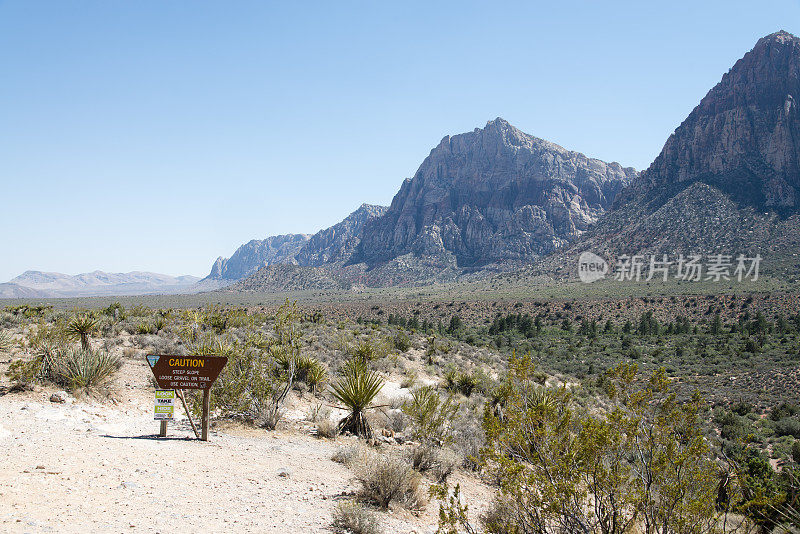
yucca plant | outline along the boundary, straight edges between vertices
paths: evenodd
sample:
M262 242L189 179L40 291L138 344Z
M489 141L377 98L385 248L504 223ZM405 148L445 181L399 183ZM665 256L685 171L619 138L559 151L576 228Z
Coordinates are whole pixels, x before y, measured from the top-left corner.
M321 386L323 386L328 379L328 372L324 365L318 361L310 357L311 362L306 371L305 380L313 393L317 392Z
M72 389L90 388L99 386L106 382L120 367L121 363L119 358L103 351L90 351L69 349L58 353L54 360L52 371L57 382Z
M82 315L77 315L71 319L66 328L68 335L73 339L80 340L83 351L90 351L89 336L97 330L99 321L96 318L89 314L80 314Z
M339 432L349 432L355 435L367 438L372 438L372 430L365 416L365 411L385 384L375 371L369 371L365 362L359 359L348 360L343 369L342 376L331 385L333 396L345 406L351 412L339 422Z

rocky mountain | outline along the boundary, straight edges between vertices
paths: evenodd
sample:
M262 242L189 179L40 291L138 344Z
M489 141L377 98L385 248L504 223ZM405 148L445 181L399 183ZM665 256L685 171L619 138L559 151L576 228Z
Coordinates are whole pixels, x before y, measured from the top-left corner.
M404 182L385 215L366 224L361 241L349 263L366 262L371 268L410 254L415 257L439 258L442 266L474 269L505 261L531 261L568 243L584 233L612 203L617 194L637 174L634 169L594 159L524 133L500 118L468 133L445 137L423 162L414 176Z
M659 155L647 170L617 200L618 207L633 202L648 204L650 211L698 181L718 189L739 203L767 209L795 211L800 205L800 110L800 39L783 30L763 38L730 69L670 137Z
M263 266L280 263L294 263L296 255L308 241L310 236L306 234L285 234L287 235L272 236L262 240L253 240L239 247L230 258L217 258L207 279L229 281L231 282L245 278Z
M573 271L575 257L582 251L591 250L612 260L622 254L700 253L705 254L760 254L765 257L763 268L779 276L796 278L800 270L797 254L800 249L800 117L797 106L800 95L800 39L781 30L763 38L730 69L667 140L661 153L646 170L619 194L612 207L592 230L573 246L545 259L540 266L546 271Z
M369 221L381 217L386 211L387 207L367 204L362 204L359 208L338 224L314 234L296 255L297 264L303 266L321 266L327 264L348 261L361 240L361 233L365 224Z
M190 276L172 276L148 272L110 273L98 271L76 275L68 275L60 273L33 271L27 271L1 286L0 295L7 298L60 297L74 297L112 295L163 294L187 292L200 278Z
M367 222L381 216L386 211L386 207L367 204L362 204L359 208L334 226L324 229L311 236L304 234L293 234L269 237L263 240L254 240L242 246L228 259L218 258L214 264L210 274L195 286L195 290L202 291L218 289L247 278L262 269L274 265L298 265L304 267L326 267L338 273L360 242L362 230ZM282 269L267 270L258 280L270 280L269 287L274 289L275 283L272 282L278 274L290 272ZM350 275L351 269L345 269L345 277ZM318 278L316 274L310 278Z

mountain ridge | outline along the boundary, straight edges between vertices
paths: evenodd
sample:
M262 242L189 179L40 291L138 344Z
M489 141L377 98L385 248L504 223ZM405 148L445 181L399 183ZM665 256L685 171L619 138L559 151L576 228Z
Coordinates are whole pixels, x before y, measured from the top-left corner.
M592 158L520 131L501 117L471 132L444 137L425 159L413 177L405 180L385 215L364 225L364 235L350 263L364 262L372 267L409 253L419 256L444 256L451 252L459 268L477 267L503 261L527 260L549 253L583 233L612 202L616 194L637 174L633 168Z
M180 293L187 290L201 279L189 275L173 276L143 271L133 271L125 273L111 273L98 270L72 275L54 272L27 270L3 285L5 289L0 293L8 298L34 298L95 296L104 295L136 295L154 293Z

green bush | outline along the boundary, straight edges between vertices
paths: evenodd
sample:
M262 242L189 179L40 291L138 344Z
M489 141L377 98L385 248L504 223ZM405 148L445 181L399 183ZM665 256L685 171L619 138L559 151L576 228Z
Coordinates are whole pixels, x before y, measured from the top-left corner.
M411 342L410 339L406 333L398 330L393 339L394 348L401 352L405 352L409 350L411 346Z
M448 442L452 439L450 431L452 423L458 410L458 405L450 395L444 401L432 386L425 386L412 392L412 398L405 402L402 407L403 412L409 416L411 428L411 436L420 442L438 445Z
M791 436L796 439L800 439L800 421L792 418L785 418L775 423L775 433L779 436Z

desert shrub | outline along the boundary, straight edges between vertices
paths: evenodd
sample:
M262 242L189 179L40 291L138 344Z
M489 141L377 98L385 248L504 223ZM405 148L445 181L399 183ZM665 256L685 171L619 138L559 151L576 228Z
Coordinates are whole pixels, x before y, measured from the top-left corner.
M797 439L800 439L800 421L792 418L785 418L775 422L775 433L779 436L791 436Z
M223 313L212 313L209 318L209 324L215 333L220 334L224 333L228 326L228 317Z
M438 483L444 482L447 478L461 463L461 457L449 448L439 447L433 446L429 444L420 444L408 450L406 454L407 459L413 468L419 472L429 474L434 481Z
M408 419L404 412L401 410L392 409L386 413L386 422L388 427L394 432L400 432L404 431L407 425Z
M236 343L228 344L219 339L205 341L190 348L189 355L211 354L228 356L228 362L212 386L211 393L212 409L219 409L223 417L238 418L258 423L269 429L274 429L281 417L283 403L293 384L293 370L282 371L276 361L284 356L285 348L278 346L272 347L267 351ZM195 399L195 409L199 411L199 395Z
M365 415L365 411L383 386L384 382L374 371L368 370L366 363L359 359L348 360L344 367L341 377L331 385L333 396L339 401L343 403L350 413L340 421L339 426L340 432L347 432L367 438L372 437L372 429Z
M134 332L139 335L145 335L156 334L157 330L155 326L148 322L141 322L136 324L134 328Z
M453 438L452 447L459 455L461 459L461 466L466 469L473 471L478 470L480 465L480 452L485 443L485 437L483 431L478 424L466 417L461 417L457 423L458 426L454 427L452 432Z
M157 315L153 321L153 327L154 331L150 333L156 334L165 328L167 324L166 318L162 315Z
M6 372L6 376L18 387L25 387L41 379L42 357L38 356L30 360L25 360L19 359L11 362Z
M362 339L347 347L347 353L355 360L359 360L366 363L379 358L386 356L389 348L386 342L372 339Z
M342 501L335 506L333 513L333 521L332 525L335 532L343 534L379 534L383 531L379 519L375 513L367 509L363 504L353 501Z
M416 373L412 373L406 374L401 380L400 384L400 388L407 389L411 389L416 382L417 377Z
M151 315L152 311L146 306L142 304L138 304L131 307L128 313L129 316L136 317L147 317Z
M534 367L529 356L511 359L508 380L509 388L502 416L488 409L484 420L487 442L484 459L488 474L500 483L511 513L509 521L494 527L490 532L557 532L550 525L584 525L584 532L622 533L638 524L643 532L710 532L715 529L718 513L714 505L717 494L718 469L713 460L698 416L703 406L698 396L679 401L663 371L657 371L644 382L638 381L635 365L622 365L607 374L604 386L608 408L595 414L576 407L567 388L551 389L542 387L533 380ZM591 488L593 507L583 505L589 498Z
M117 320L126 320L126 315L125 308L118 302L116 302L101 310L101 313Z
M774 421L778 421L784 418L789 417L795 415L800 411L796 405L785 402L780 405L771 411L770 418Z
M402 331L398 331L393 338L393 344L394 348L401 352L405 352L409 350L411 346L411 342L410 339L406 333Z
M356 466L356 481L361 485L359 496L362 500L375 504L383 509L387 509L390 503L395 502L411 509L422 509L425 505L425 497L420 486L421 476L409 466L407 462L400 458L376 454L364 460L360 465Z
M196 342L190 343L188 353L192 355L224 355L228 357L228 362L211 388L211 402L213 409L219 409L225 417L234 417L258 423L269 429L274 429L282 416L283 405L296 379L296 362L300 360L301 338L302 333L299 326L300 313L296 304L288 301L278 309L274 326L276 342L267 344L266 349L251 342L252 338L243 342L235 338L226 340L212 337L202 337ZM193 397L195 410L199 410L199 396Z
M104 351L92 351L68 349L51 353L50 357L48 374L53 381L70 389L80 389L97 387L102 385L112 377L121 368L121 362L119 358Z
M440 445L451 440L450 428L458 410L458 406L451 396L443 400L433 386L426 386L413 391L411 399L405 402L402 409L409 418L412 437L420 442Z

